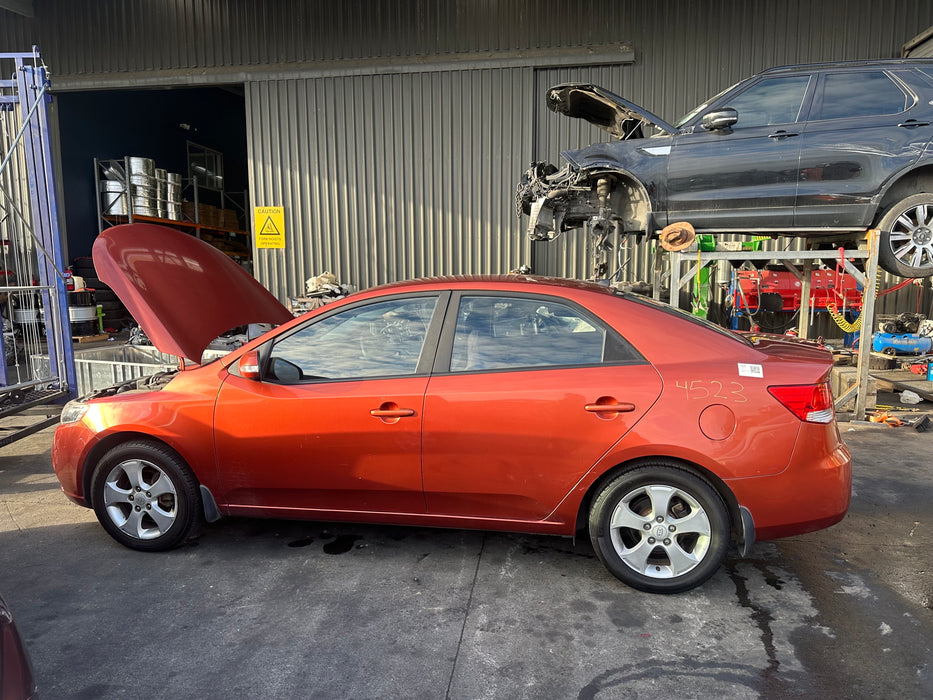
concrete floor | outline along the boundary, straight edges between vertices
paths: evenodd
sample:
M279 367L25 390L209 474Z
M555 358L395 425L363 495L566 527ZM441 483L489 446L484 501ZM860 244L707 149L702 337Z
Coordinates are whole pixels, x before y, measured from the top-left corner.
M141 554L119 546L97 525L92 512L70 504L60 493L49 463L51 430L0 449L0 590L15 614L30 649L43 698L509 698L773 698L816 696L823 698L933 698L933 432L862 425L841 427L855 455L854 503L845 521L826 531L755 546L749 559L730 557L722 571L700 589L676 596L651 596L625 587L605 572L587 545L556 538L462 531L228 519L209 527L199 541L168 554Z

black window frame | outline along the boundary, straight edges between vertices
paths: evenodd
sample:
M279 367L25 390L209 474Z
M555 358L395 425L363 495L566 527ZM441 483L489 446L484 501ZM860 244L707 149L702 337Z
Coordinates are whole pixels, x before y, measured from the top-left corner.
M848 70L828 71L820 74L809 116L807 121L819 124L830 122L841 122L844 127L847 121L854 125L863 120L868 120L901 117L917 105L919 98L915 91L906 82L890 71L880 68L870 70ZM881 73L897 88L904 94L906 107L899 112L867 115L821 117L825 95L826 80L831 76L844 75L864 75Z
M806 77L808 81L795 121L789 122L782 122L781 124L800 124L807 121L813 105L818 83L817 73L810 71L800 73L772 74L761 75L752 82L740 84L727 94L723 95L715 104L698 115L695 119L697 125L701 124L703 115L709 112L732 107L731 101L764 82L777 79ZM770 129L780 124L745 126L741 126L741 112L739 112L739 121L732 129L737 133L747 129Z

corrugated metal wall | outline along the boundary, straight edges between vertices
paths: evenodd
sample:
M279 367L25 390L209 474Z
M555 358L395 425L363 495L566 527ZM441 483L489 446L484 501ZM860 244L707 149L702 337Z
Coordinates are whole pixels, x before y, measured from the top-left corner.
M252 197L256 206L285 206L287 250L257 250L257 276L278 294L298 294L306 278L329 269L342 281L365 287L391 280L435 274L456 274L480 271L506 271L527 259L528 241L514 233L517 222L512 207L513 173L520 172L530 153L529 131L516 126L531 123L531 70L443 71L392 75L251 82L247 84L248 124L250 135ZM492 118L507 113L511 119Z
M532 252L521 223L512 213L512 187L532 159L555 159L559 150L595 141L603 133L543 110L542 92L550 83L573 79L595 80L671 121L710 95L763 68L786 63L899 56L904 43L933 25L933 3L928 0L725 0L711 4L684 0L594 0L582 4L553 0L347 0L343 2L222 0L39 0L34 20L0 11L0 51L39 44L53 69L57 89L234 82L246 83L253 204L286 206L289 248L284 252L258 251L256 274L280 298L300 293L304 278L330 268L344 281L362 286L422 274L502 271L533 258L550 272L583 277L590 271L583 236L571 234ZM649 245L628 250L627 279L649 279ZM595 66L624 43L634 47L634 64ZM911 289L884 298L880 312L915 306ZM552 51L544 61L534 51Z

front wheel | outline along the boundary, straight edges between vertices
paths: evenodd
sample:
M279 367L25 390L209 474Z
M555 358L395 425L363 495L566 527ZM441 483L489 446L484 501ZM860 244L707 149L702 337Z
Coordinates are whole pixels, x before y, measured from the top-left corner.
M706 479L673 465L656 462L631 470L609 482L593 502L589 520L590 537L598 557L610 572L624 583L642 591L657 593L679 593L699 586L717 571L725 556L731 532L729 515L722 498Z
M91 481L91 501L99 522L112 537L122 544L133 549L149 551L167 550L179 545L192 535L201 518L202 507L197 481L188 467L174 451L159 443L141 440L124 443L110 450L98 464Z
M881 231L878 255L879 265L885 270L893 274L907 278L928 277L933 275L933 194L927 193L913 194L901 200L887 210L875 226Z

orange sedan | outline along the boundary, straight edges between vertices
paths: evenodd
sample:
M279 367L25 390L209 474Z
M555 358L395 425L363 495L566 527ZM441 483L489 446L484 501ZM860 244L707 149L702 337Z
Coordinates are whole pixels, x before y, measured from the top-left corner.
M740 336L667 306L590 283L525 276L440 278L393 284L361 292L293 320L270 294L224 256L195 238L156 226L138 224L113 228L99 237L93 253L100 277L115 290L159 349L197 361L209 340L233 326L266 320L282 325L217 361L123 384L68 404L55 437L52 459L65 494L95 511L103 527L120 543L138 550L165 550L186 541L201 522L227 515L489 529L572 536L587 532L598 556L612 574L633 587L652 592L680 592L701 584L718 569L732 540L744 555L754 542L825 528L843 519L850 499L850 455L837 430L828 382L830 353L802 342ZM179 290L197 305L180 305Z

